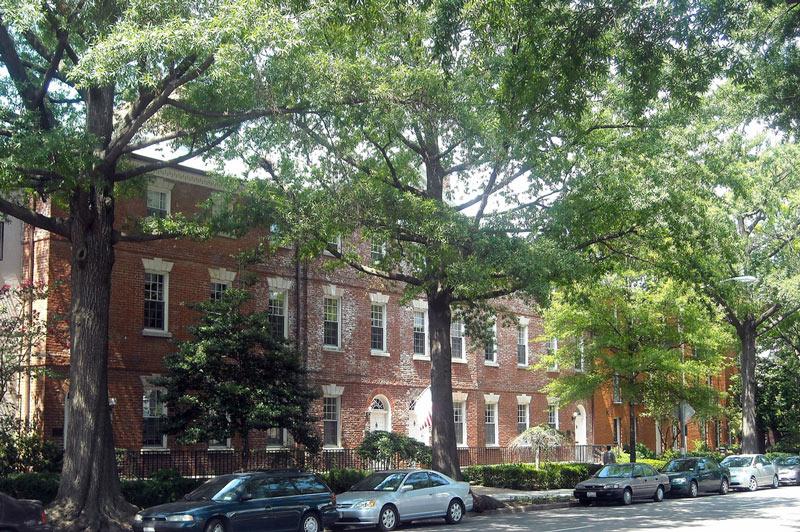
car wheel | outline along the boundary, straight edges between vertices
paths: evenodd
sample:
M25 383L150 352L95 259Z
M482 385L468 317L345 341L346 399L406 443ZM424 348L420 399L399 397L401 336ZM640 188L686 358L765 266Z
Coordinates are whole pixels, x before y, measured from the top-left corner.
M748 486L748 490L752 492L752 491L756 491L758 488L758 483L755 477L751 477Z
M729 488L729 483L727 479L723 477L719 491L719 494L724 495L728 494Z
M302 517L300 525L299 532L322 532L322 527L319 519L316 514L311 513L307 513Z
M384 506L379 514L378 527L379 529L384 532L395 530L398 525L399 517L397 512L393 506Z
M205 532L226 532L226 528L224 522L218 519L213 519L208 522L205 528Z
M662 502L664 498L664 491L663 486L659 485L656 490L652 499L656 502Z
M774 489L777 489L779 486L779 480L777 475L773 476L772 487Z
M692 481L690 484L688 496L691 498L694 498L698 496L699 488L698 490L698 485L696 481Z
M459 523L463 519L464 513L464 507L460 500L454 499L449 504L445 518L448 524L455 524Z
M623 491L622 498L622 504L625 505L630 505L632 502L632 493L630 489L626 489Z

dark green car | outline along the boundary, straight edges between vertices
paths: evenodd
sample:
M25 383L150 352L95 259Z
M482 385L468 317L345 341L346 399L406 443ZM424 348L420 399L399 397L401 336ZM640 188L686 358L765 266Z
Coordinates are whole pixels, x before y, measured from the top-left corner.
M321 532L324 527L330 527L338 518L335 496L321 480L311 473L296 471L260 470L219 476L208 481L187 495L184 500L148 508L137 513L133 525L134 532L196 531L201 532L282 532L286 531Z
M730 485L730 472L728 468L719 464L713 458L683 458L670 461L662 470L670 479L670 487L669 494L681 495L695 498L700 492L715 492L723 495L728 493Z

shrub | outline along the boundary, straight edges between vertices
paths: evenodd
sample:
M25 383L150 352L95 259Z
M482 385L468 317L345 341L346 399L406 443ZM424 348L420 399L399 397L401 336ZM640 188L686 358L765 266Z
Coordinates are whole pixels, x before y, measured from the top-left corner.
M332 470L326 474L320 474L319 476L335 494L341 493L349 489L355 484L368 476L371 472L359 469L345 468L344 469Z
M532 464L507 464L495 466L471 466L464 469L463 473L464 479L485 486L524 490L544 490L549 489L572 488L579 482L590 477L602 467L596 464L566 463L546 463L542 468L538 469Z
M182 478L177 469L172 468L158 471L152 474L150 479L144 480L122 480L122 492L127 501L137 506L145 508L178 500L204 482L204 480Z
M13 473L32 472L43 472L60 473L63 460L63 448L59 445L52 441L42 439L40 435L33 432L26 433L13 430L1 430L0 435L0 474L7 475Z
M769 448L767 452L774 453L786 453L795 455L800 453L800 442L788 439L783 439L774 445Z
M33 499L40 500L44 505L48 504L54 500L57 494L60 477L59 473L47 472L28 472L24 473L16 473L0 477L0 491L19 499Z

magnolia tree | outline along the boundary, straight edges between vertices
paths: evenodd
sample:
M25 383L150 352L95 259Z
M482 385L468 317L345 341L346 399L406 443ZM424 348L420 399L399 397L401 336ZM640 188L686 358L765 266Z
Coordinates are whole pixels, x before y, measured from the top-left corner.
M540 461L540 455L545 453L550 449L563 445L567 442L567 438L559 431L546 424L542 424L527 429L517 436L510 442L510 446L517 448L524 447L533 449L535 457L535 466L538 470Z

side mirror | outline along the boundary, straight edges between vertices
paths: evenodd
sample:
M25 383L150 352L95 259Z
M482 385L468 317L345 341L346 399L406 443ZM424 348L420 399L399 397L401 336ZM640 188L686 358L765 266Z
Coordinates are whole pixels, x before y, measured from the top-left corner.
M414 486L409 484L404 484L400 489L401 492L406 492L410 491L414 489Z
M251 492L246 492L241 495L239 500L242 502L245 502L253 499L254 498Z

